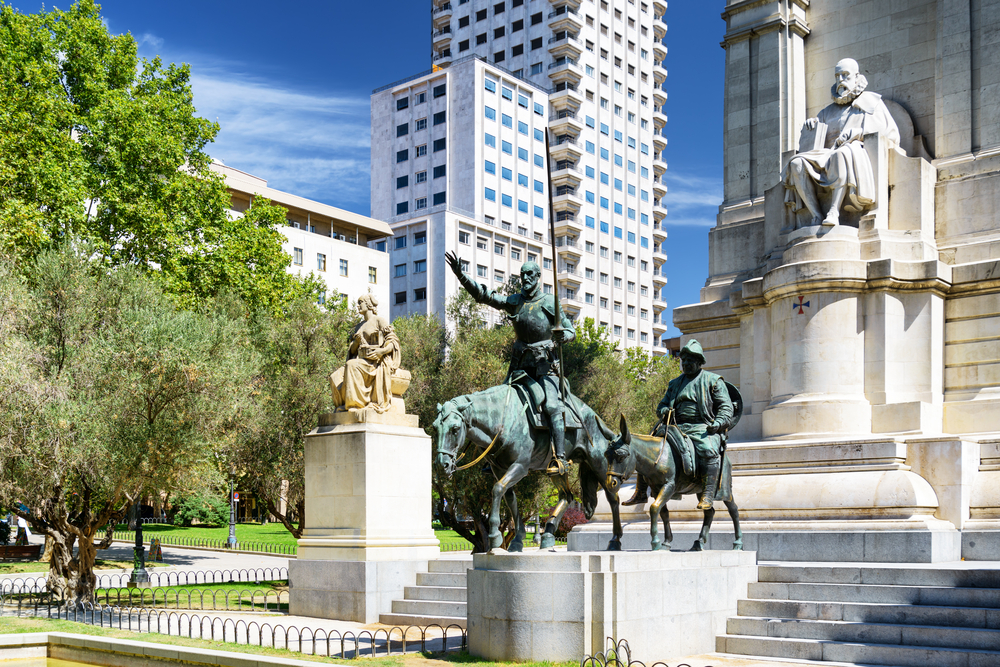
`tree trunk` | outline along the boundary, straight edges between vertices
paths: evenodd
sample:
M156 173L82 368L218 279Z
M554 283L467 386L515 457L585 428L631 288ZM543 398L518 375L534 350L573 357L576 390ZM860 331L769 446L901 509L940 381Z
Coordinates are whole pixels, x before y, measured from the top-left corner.
M299 500L296 505L298 517L298 526L294 525L289 513L282 512L272 499L267 497L259 496L262 499L267 509L277 520L281 522L284 526L291 534L295 538L301 538L304 526L305 506L305 502L304 498Z
M93 571L93 566L96 555L96 549L91 539L81 537L74 556L74 545L77 537L71 533L53 535L48 585L50 591L72 608L80 608L85 603L93 604L96 585L96 576Z
M54 542L51 536L46 535L45 540L45 544L43 553L39 560L41 562L51 562L52 555L52 551Z

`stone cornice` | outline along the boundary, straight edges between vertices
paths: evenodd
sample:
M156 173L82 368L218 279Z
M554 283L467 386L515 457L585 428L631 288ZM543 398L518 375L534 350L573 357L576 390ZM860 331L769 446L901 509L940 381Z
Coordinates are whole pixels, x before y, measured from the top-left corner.
M742 0L726 7L721 16L724 20L728 21L730 17L748 10L776 1L777 0ZM791 0L789 1L798 6L804 10L809 8L810 0Z
M747 26L731 33L727 33L720 45L723 49L728 46L753 37L788 28L798 36L804 38L808 36L811 31L807 25L795 17L788 19L780 15L776 14L751 26Z

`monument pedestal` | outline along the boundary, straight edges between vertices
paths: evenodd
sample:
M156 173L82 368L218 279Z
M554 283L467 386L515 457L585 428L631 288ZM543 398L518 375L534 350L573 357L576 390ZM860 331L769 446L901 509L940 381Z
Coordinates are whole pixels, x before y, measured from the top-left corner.
M402 598L405 586L414 585L417 572L426 571L427 561L439 556L439 543L432 530L431 467L431 440L416 424L416 416L390 413L368 415L365 423L359 423L354 413L339 413L321 418L321 426L307 436L305 447L305 529L298 543L298 558L289 562L290 614L372 623L377 621L380 613L389 612L393 598Z
M756 551L761 561L918 562L944 562L976 557L967 547L963 552L962 531L967 530L970 510L980 518L982 545L996 544L1000 523L989 509L996 500L980 468L981 448L987 444L953 436L921 437L894 436L830 440L730 443L727 453L733 467L733 497L739 507L745 548ZM691 496L668 503L676 548L689 549L700 529L703 513L695 508L698 499ZM610 509L602 499L591 523L576 528L569 534L568 549L584 551L605 548L611 536ZM626 524L623 548L650 548L648 508L622 507L622 519ZM731 549L733 525L719 502L709 542L709 549ZM631 493L631 483L620 490L621 498Z
M699 553L643 552L556 553L544 551L532 554L476 554L467 578L469 651L473 655L495 661L576 661L604 650L605 637L627 639L633 659L647 662L715 651L717 635L725 633L726 618L736 615L737 600L746 597L748 583L757 581L756 555L751 552L703 552Z

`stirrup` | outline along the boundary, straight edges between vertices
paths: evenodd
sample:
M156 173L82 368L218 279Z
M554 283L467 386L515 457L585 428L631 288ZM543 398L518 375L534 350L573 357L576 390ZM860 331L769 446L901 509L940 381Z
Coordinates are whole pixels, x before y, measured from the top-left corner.
M565 459L561 459L557 457L552 457L549 466L546 471L546 474L553 476L561 476L566 475L568 463Z
M703 494L696 508L696 509L701 510L705 510L712 509L714 505L713 501L709 499L707 494Z

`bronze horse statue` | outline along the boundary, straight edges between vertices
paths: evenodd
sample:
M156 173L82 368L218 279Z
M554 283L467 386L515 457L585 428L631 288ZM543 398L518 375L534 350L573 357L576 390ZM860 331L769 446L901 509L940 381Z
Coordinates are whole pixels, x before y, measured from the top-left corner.
M517 506L514 486L531 471L546 470L551 455L548 431L532 425L514 388L507 383L482 391L457 397L437 406L438 413L434 423L436 453L435 464L449 476L455 472L458 460L470 453L473 463L485 459L493 471L502 471L493 488L489 535L491 548L501 548L503 541L500 531L500 502L505 499L515 522L515 535L508 548L512 552L522 551L525 528ZM598 487L603 488L613 515L613 535L607 550L620 550L622 531L617 493L620 478L612 472L608 449L615 436L590 407L571 394L567 394L567 403L580 422L580 428L566 429L567 458L580 464L581 482L584 488L584 510L588 519L592 517L596 504ZM547 522L541 541L542 549L554 546L556 529L573 497L565 474L552 479L559 492L559 501L553 514ZM473 447L469 453L460 454L467 441Z
M640 473L652 487L654 499L649 509L652 550L670 549L673 537L669 521L668 500L684 495L701 493L703 489L699 476L685 474L679 450L685 446L686 436L674 425L667 426L663 437L635 435L630 433L624 415L620 421L621 433L611 446L608 457L614 460L610 473L626 480L634 472ZM742 534L739 517L739 511L732 494L732 470L729 458L723 454L723 465L715 500L724 502L734 524L735 534L733 550L742 550ZM694 543L690 551L703 551L715 514L714 507L704 511L704 521L698 538ZM662 518L666 540L660 538L657 517ZM739 404L736 420L730 426L734 425L742 411L742 403Z

